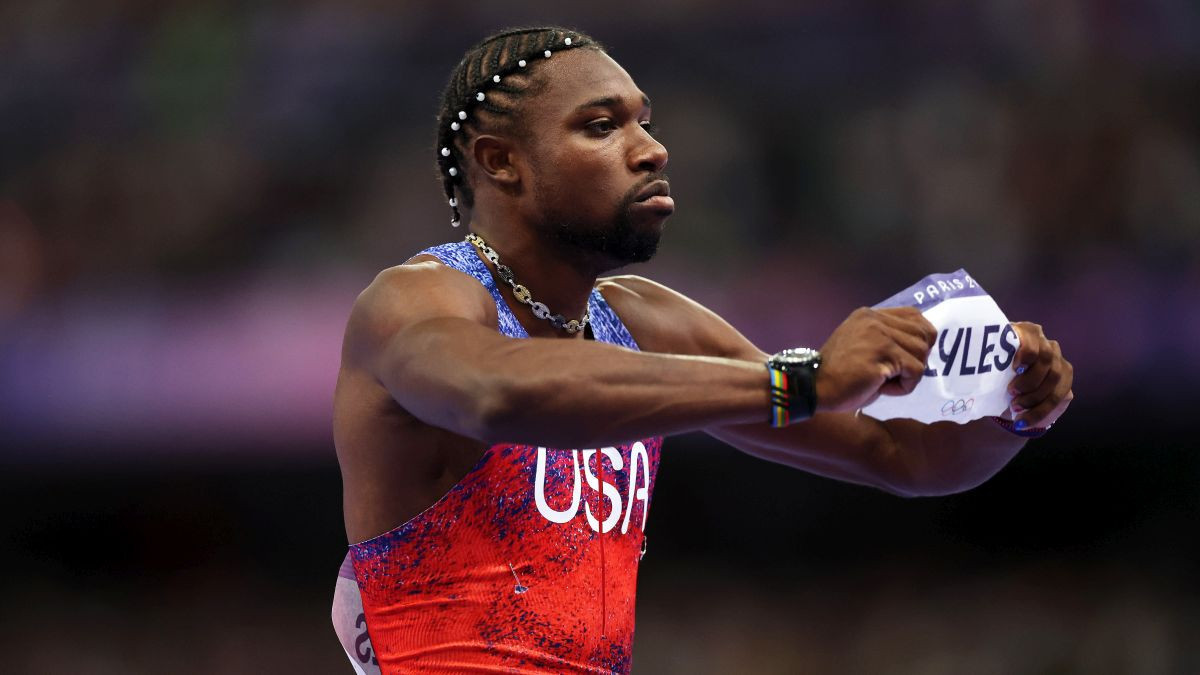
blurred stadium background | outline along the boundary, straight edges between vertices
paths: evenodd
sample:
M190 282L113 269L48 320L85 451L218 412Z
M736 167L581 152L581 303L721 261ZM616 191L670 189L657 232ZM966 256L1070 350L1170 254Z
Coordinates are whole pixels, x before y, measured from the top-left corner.
M1053 434L1032 444L990 484L953 498L905 500L760 463L698 436L669 440L658 482L640 588L635 673L1200 673L1200 465L1194 421L1200 372L1200 7L1184 0L984 0L980 2L611 2L570 9L563 3L106 1L90 3L36 2L0 4L0 431L0 671L8 673L349 673L327 618L335 571L344 551L338 474L328 427L342 325L353 298L378 270L452 237L431 160L437 93L461 52L484 34L508 25L561 23L603 40L654 100L678 205L657 260L638 269L707 303L767 350L820 342L850 310L878 301L930 272L968 268L1012 318L1040 321L1077 367L1076 403Z

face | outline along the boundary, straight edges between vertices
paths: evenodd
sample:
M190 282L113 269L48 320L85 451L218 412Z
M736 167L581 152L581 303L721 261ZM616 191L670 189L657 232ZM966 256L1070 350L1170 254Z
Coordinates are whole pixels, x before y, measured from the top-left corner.
M674 209L664 171L668 152L652 135L650 102L624 69L602 51L579 49L560 52L540 65L546 87L522 104L527 133L522 143L528 158L526 170L529 186L525 215L545 235L572 252L588 255L607 268L648 260L654 255L666 220Z

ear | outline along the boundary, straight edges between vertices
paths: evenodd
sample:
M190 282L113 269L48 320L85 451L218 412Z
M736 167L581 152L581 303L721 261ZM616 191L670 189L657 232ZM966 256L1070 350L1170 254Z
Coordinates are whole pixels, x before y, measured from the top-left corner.
M504 187L512 187L520 183L520 175L515 154L515 146L510 139L486 134L475 137L472 142L472 154L476 165L486 178L499 184Z

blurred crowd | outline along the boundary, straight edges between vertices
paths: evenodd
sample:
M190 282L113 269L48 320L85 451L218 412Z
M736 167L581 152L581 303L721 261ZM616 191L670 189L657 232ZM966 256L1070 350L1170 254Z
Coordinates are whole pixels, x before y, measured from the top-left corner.
M97 285L185 285L264 266L308 275L334 265L377 269L397 262L426 244L451 238L432 166L435 98L458 53L492 28L545 16L577 25L606 43L653 98L681 207L665 253L701 285L756 268L765 255L799 268L819 262L852 275L877 274L895 287L934 268L965 266L998 288L1023 280L1054 281L1107 254L1119 254L1151 276L1194 272L1200 241L1200 32L1195 5L1178 0L1131 3L1072 0L962 3L928 1L890 6L822 2L791 9L753 0L734 9L715 2L613 7L613 11L542 12L533 1L470 12L429 2L163 3L130 0L98 3L11 3L0 11L0 317L11 317L51 296Z
M1015 319L1040 320L1063 342L1078 365L1117 368L1095 384L1103 391L1168 363L1200 372L1200 307L1187 300L1200 294L1200 12L1182 0L1143 2L1026 1L806 4L690 2L548 10L533 1L469 9L430 2L197 3L126 0L85 5L45 2L0 7L0 367L0 396L22 390L18 417L43 430L76 415L111 418L114 399L174 426L171 410L209 406L216 429L237 427L235 411L277 389L312 393L302 402L282 404L273 429L326 410L341 323L355 293L377 272L430 245L462 236L451 228L434 170L433 121L443 80L468 44L505 25L554 22L575 26L600 39L652 97L678 206L658 259L643 271L709 304L766 349L819 341L855 306L874 303L928 273L966 267ZM122 364L148 383L141 398L84 383L96 360ZM80 391L69 411L38 383L37 363L59 364ZM167 363L194 362L187 381L211 382L186 402L168 397L183 387L146 361L150 351ZM258 368L270 387L228 398L246 379L212 377ZM197 324L210 328L211 342L186 354ZM255 348L285 331L293 348ZM1149 330L1164 315L1174 315L1175 331ZM113 337L98 360L93 335ZM305 427L312 438L324 435L324 422Z

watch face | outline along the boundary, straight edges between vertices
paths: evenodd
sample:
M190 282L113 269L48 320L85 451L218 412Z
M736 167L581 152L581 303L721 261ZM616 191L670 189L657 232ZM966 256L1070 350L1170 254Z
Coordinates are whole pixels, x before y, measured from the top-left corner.
M810 348L798 348L794 349L787 349L773 356L771 360L782 365L793 366L804 366L809 365L820 360L820 355L818 351Z

